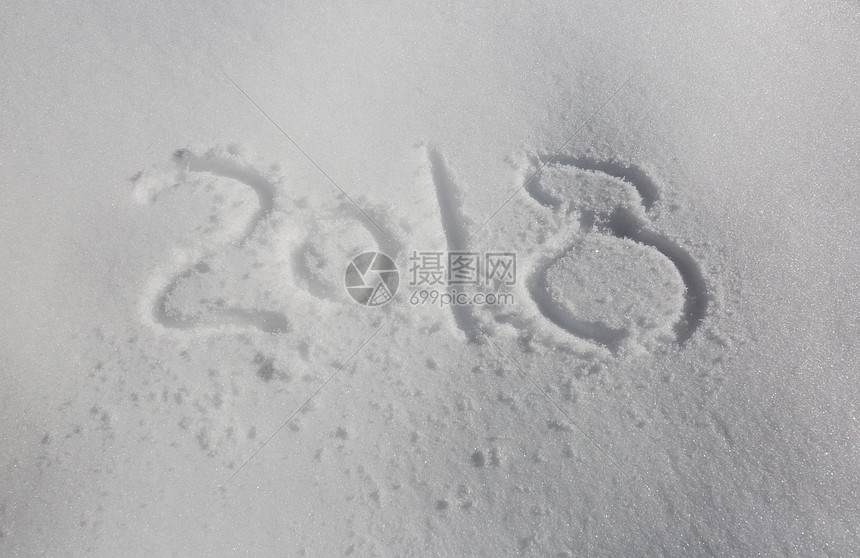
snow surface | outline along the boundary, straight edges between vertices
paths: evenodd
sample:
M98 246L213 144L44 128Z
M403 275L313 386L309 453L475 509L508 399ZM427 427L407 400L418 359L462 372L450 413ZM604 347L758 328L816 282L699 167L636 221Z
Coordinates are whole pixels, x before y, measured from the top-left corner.
M0 359L0 556L515 556L728 555L847 556L860 554L860 454L857 395L860 352L860 7L856 2L582 3L375 5L328 3L300 6L229 3L101 4L72 1L50 5L6 3L0 24ZM492 307L410 306L404 282L411 250L516 251L515 304ZM387 305L369 309L350 300L342 281L349 259L369 249L391 254L402 272L400 293Z

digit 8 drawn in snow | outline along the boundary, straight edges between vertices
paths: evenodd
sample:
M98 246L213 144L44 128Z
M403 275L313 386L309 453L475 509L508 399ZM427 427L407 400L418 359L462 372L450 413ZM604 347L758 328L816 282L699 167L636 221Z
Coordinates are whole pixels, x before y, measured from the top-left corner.
M643 347L647 350L665 344L683 346L695 333L705 318L708 298L705 280L694 258L672 239L655 231L652 222L660 192L655 182L640 167L615 161L569 156L534 156L521 172L527 194L544 210L551 211L557 230L539 230L531 244L520 246L519 259L525 263L527 277L521 293L530 303L517 309L489 309L495 322L507 323L520 330L522 338L531 338L537 319L546 320L573 337L617 352L624 347ZM463 196L439 150L428 149L427 154L449 248L478 250L478 240L469 236L459 201ZM473 308L451 308L456 322L470 340L478 337L481 314ZM493 237L492 226L483 235Z

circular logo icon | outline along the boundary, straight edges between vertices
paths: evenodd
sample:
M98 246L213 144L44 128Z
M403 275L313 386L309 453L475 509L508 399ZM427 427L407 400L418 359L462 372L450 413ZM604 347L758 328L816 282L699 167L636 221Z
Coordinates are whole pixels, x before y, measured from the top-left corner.
M399 273L393 260L386 255L378 252L367 252L357 256L348 264L345 274L345 286L351 297L360 304L368 306L380 306L390 301L395 294L399 285Z

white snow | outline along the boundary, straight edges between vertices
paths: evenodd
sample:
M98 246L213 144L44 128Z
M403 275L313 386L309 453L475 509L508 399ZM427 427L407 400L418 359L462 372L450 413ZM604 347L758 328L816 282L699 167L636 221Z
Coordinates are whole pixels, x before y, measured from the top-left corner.
M5 5L0 23L0 472L0 556L373 556L856 555L860 546L860 453L857 399L860 359L860 6L842 1L644 5L614 1L470 5L306 5L214 3ZM414 251L516 252L515 303L495 306L410 305L409 256ZM365 308L351 299L342 282L349 259L368 250L390 254L400 269L399 293L387 305Z

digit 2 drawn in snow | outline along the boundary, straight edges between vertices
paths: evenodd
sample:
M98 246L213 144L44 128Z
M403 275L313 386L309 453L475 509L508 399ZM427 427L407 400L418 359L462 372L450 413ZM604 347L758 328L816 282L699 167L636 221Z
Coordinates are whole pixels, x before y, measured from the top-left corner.
M237 147L210 150L203 156L186 149L177 151L172 158L173 168L139 175L133 178L136 198L142 203L154 203L166 192L192 192L197 203L200 198L208 199L211 206L188 246L175 250L173 259L156 271L143 301L142 318L157 330L188 333L213 332L225 327L240 330L252 329L269 334L280 334L293 330L288 310L290 296L306 296L320 302L340 302L345 298L342 290L343 262L357 253L356 247L398 251L400 247L374 227L368 227L354 207L343 202L329 203L329 208L315 211L301 198L287 196L284 180L274 167L267 171L246 164ZM258 289L245 288L253 274L268 275ZM339 236L348 237L343 247L333 238Z
M176 262L185 269L177 272L158 289L150 303L152 319L163 328L178 330L189 330L226 325L255 328L266 333L278 333L291 330L290 322L284 312L261 309L251 309L229 305L224 299L199 297L194 309L182 304L178 293L194 279L211 272L213 265L212 259L223 247L231 245L238 249L245 248L263 222L269 217L275 206L276 184L256 169L244 166L229 157L206 156L202 157L183 149L174 153L173 160L176 166L177 181L173 186L185 185L198 188L211 194L215 201L209 220L214 225L203 232L209 233L210 241L200 243L182 255L182 259L191 260L189 265ZM235 199L232 205L246 215L243 223L239 218L231 226L220 223L218 203L229 197L229 189L234 188L235 182L247 187L255 194L256 200ZM158 197L160 188L143 186L139 193L153 201ZM255 202L257 206L252 212L248 207ZM221 232L214 232L216 224L221 226Z

